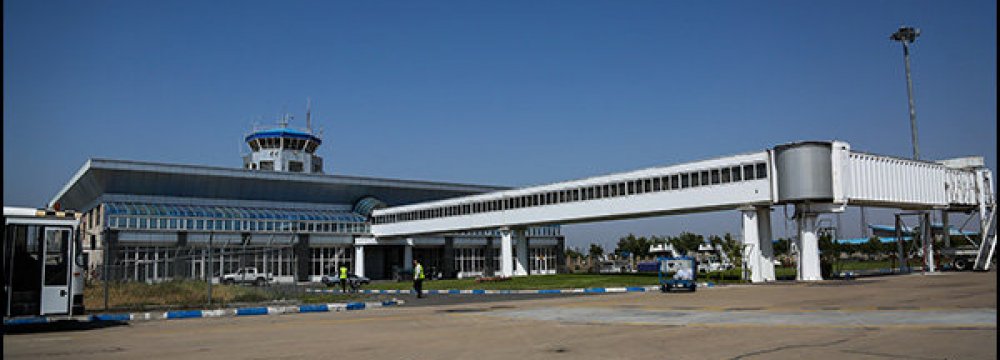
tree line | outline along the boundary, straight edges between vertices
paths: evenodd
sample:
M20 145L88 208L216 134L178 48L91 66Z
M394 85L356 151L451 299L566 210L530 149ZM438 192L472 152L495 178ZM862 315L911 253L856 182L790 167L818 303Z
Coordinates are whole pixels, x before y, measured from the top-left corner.
M713 248L717 245L721 245L723 251L731 259L738 264L742 256L742 243L727 232L722 236L710 235L707 242L703 235L696 234L689 232L683 232L677 236L636 236L632 233L619 238L615 248L609 254L620 256L627 254L638 257L646 257L651 256L650 249L651 245L669 244L682 254L692 254L697 251L699 245L706 243L711 244ZM896 255L897 247L895 242L882 243L878 237L870 237L867 242L855 244L847 244L835 242L830 234L820 234L819 239L819 247L824 258L831 259L845 255L850 256L860 255L870 259ZM585 253L575 248L566 248L566 256L572 258L579 258L588 257L592 259L598 259L604 256L606 251L600 244L592 243ZM772 243L775 256L789 255L791 240L786 238L779 238ZM912 241L906 240L903 247L908 250L912 249Z

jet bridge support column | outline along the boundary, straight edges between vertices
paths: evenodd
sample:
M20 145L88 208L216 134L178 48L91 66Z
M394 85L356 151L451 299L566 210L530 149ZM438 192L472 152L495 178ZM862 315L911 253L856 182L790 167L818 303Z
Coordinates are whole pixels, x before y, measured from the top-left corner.
M796 218L799 231L799 238L797 242L798 248L797 274L796 279L800 281L818 281L823 280L822 278L819 254L817 227L817 222L818 214L810 212L801 213L797 210Z
M771 221L770 214L771 210L770 206L757 207L758 230L761 258L762 261L761 272L764 281L775 281L776 279L774 266L773 237L771 226Z
M756 283L770 281L774 281L773 251L771 246L770 207L747 207L741 209L743 222L743 254L744 262L750 271L750 281Z

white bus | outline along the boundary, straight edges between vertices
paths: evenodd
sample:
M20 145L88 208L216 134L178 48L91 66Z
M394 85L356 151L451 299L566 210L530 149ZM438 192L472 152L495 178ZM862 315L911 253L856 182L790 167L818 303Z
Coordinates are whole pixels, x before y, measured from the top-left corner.
M69 316L80 315L84 313L83 298L84 281L83 276L84 262L81 244L77 236L79 217L77 213L5 206L3 210L4 226L3 257L4 275L4 319L35 316Z

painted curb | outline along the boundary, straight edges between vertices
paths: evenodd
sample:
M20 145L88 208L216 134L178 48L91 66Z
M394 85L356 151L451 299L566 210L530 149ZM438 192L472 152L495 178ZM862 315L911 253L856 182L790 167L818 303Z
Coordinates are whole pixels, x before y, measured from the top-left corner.
M659 290L660 286L645 286L643 287L621 287L599 288L554 289L514 290L495 290L475 289L467 290L453 289L425 290L424 294L438 295L447 294L495 295L500 294L556 294L589 293L616 293L647 292ZM360 290L356 293L369 294L410 295L414 294L414 290L400 290ZM332 294L345 294L342 291L333 289L306 289L306 292ZM697 286L710 288L716 286L713 282L701 282Z
M41 316L4 319L4 326L13 325L42 324L63 321L93 322L104 321L116 321L121 322L145 320L168 320L198 318L234 317L289 314L300 313L353 311L403 305L406 301L394 299L380 302L363 302L295 305L290 306L251 307L209 310L185 310L161 312L129 313L114 313L73 316Z

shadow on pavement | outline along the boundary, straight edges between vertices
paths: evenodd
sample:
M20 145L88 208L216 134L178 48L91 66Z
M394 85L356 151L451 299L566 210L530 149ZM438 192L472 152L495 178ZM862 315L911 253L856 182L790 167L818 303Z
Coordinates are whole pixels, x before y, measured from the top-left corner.
M4 335L13 334L25 334L51 332L80 331L99 329L120 326L127 326L129 322L119 321L76 321L68 320L50 323L38 324L5 325L3 329Z

